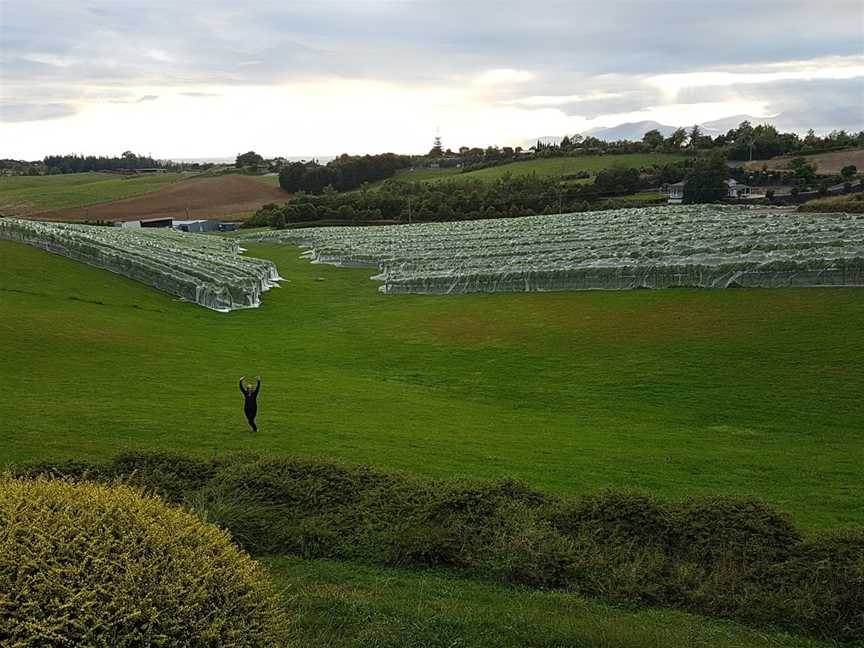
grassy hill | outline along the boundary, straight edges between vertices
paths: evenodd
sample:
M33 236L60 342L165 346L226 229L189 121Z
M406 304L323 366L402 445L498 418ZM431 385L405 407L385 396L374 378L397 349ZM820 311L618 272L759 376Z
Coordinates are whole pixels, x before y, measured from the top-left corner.
M165 173L125 176L114 174L93 172L47 176L32 176L0 177L0 215L17 216L48 211L92 205L119 200L161 189L181 179L184 174L176 173Z
M251 246L251 253L275 260L287 282L266 295L262 308L221 315L181 302L120 277L18 244L0 242L0 336L13 342L0 345L0 407L8 424L0 427L3 461L69 457L106 457L125 447L171 448L203 455L243 449L343 459L433 476L514 476L550 492L576 493L608 487L645 489L667 497L723 493L756 495L792 514L798 525L811 528L861 524L864 518L858 497L864 449L859 433L864 407L864 304L857 290L692 290L443 296L381 296L366 270L310 265L291 247ZM237 378L263 375L259 435L246 430Z
M474 179L486 182L491 182L508 173L514 176L535 174L545 177L559 177L586 171L594 175L600 171L615 166L621 166L631 168L667 164L682 160L686 156L670 154L624 154L620 155L580 156L531 159L459 174L457 169L421 169L400 173L396 178L414 181L439 181L443 179Z
M266 175L259 175L249 176L258 181L273 187L279 187L279 174L268 174Z

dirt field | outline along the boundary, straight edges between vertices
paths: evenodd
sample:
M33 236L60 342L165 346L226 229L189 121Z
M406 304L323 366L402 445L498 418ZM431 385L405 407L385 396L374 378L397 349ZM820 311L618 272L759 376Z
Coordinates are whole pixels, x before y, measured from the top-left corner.
M181 181L161 190L128 199L83 207L58 210L28 215L31 219L65 221L106 220L134 220L160 217L187 218L221 218L253 212L266 203L285 203L290 196L280 188L271 186L251 177L236 175L227 175L218 177L198 178Z
M859 171L864 171L864 149L851 149L837 152L806 156L807 160L817 165L817 172L821 174L839 174L843 167L849 165L855 165ZM752 170L761 170L764 164L770 170L777 170L786 169L792 157L780 157L769 160L748 162L745 167Z

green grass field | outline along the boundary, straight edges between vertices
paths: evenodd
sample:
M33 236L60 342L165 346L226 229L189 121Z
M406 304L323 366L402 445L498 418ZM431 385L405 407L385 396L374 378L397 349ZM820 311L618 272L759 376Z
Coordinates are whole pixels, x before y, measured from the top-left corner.
M461 178L460 169L454 168L433 169L429 168L420 168L412 170L404 170L397 173L393 178L397 180L403 180L413 182L422 182L444 178Z
M864 385L864 300L857 290L689 290L447 296L381 296L367 269L345 269L309 264L291 247L250 246L252 254L275 259L286 282L266 295L262 308L223 315L181 302L132 281L18 244L0 241L0 394L2 462L69 457L105 458L126 447L175 449L205 455L240 449L340 459L431 476L513 476L552 493L577 493L610 487L644 489L668 498L719 493L758 495L788 513L805 529L862 524ZM246 431L237 379L261 373L260 434Z
M206 456L241 450L337 459L421 475L485 477L511 475L553 493L578 493L610 487L646 490L668 498L719 493L758 495L790 514L805 530L863 524L864 510L860 507L864 376L864 301L856 290L693 290L451 296L383 296L368 271L309 264L294 247L251 245L250 254L275 259L286 282L266 295L262 308L221 314L188 304L118 276L19 244L0 241L0 464L42 459L103 459L125 448L171 449ZM294 619L293 634L300 645L365 646L599 646L635 648L660 646L821 647L828 644L669 610L616 608L568 594L506 587L436 571L415 572L349 563L272 557L265 560ZM236 380L262 374L258 435L247 430Z
M147 174L127 177L106 173L81 173L47 176L33 176L0 177L0 214L9 216L29 214L115 201L158 190L182 178L183 174L171 173Z
M535 174L542 177L560 177L586 170L594 176L600 171L616 166L636 168L660 164L668 164L682 160L686 156L670 154L623 154L621 155L585 156L545 158L515 162L509 164L458 174L454 179L474 179L486 182L492 182L509 173L514 176ZM446 179L447 175L429 178L438 181L442 176Z
M356 648L375 646L381 648L489 648L672 648L828 648L829 644L772 631L757 631L739 625L675 611L650 609L632 610L611 607L562 593L501 587L458 578L437 571L420 573L324 560L312 561L293 558L275 558L266 560L294 620L293 635L299 645Z
M267 174L269 175L258 175L250 176L257 180L268 185L278 187L279 185L279 178L278 174L273 175Z

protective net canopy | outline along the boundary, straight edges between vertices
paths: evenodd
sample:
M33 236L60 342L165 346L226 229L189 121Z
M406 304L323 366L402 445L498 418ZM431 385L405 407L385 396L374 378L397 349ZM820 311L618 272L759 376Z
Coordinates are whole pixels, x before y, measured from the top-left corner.
M349 266L371 266L380 270L373 278L382 281L382 293L453 293L515 291L608 290L643 288L697 287L701 288L847 286L864 287L864 215L837 213L823 214L717 205L691 205L639 208L528 217L376 227L331 227L268 231L241 235L241 240L300 245L309 248L306 255L315 262Z
M271 261L241 256L238 242L226 238L184 233L168 229L134 229L32 221L10 218L0 218L0 238L25 243L100 268L116 273L208 308L222 312L259 306L263 294L280 280L276 267Z

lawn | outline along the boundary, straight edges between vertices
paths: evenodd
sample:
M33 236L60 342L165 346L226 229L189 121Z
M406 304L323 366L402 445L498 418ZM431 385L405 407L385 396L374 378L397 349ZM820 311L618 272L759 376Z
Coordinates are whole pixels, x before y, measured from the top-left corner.
M254 175L249 177L251 177L270 186L279 187L279 174L268 174L266 175Z
M353 461L427 476L513 476L552 493L577 493L606 488L640 488L669 498L720 493L757 495L787 512L805 529L862 525L864 389L864 298L854 289L584 292L443 296L382 296L367 270L311 265L292 247L250 245L250 253L275 260L286 282L265 295L262 308L219 315L119 277L19 244L0 242L0 448L0 463L46 458L105 458L126 447L173 449L207 455L242 449ZM237 382L240 375L263 375L258 435L246 430Z
M397 180L401 180L413 182L422 182L444 178L460 177L460 169L456 168L442 168L438 169L426 168L420 168L416 169L400 171L393 177Z
M0 177L0 214L9 216L30 214L115 201L158 190L181 179L185 175L178 173L165 173L124 176L114 174L94 173L65 174L48 176L28 176Z
M455 179L475 179L490 183L508 173L514 176L536 174L542 177L562 177L582 171L586 171L594 175L600 171L616 166L635 168L673 163L685 159L684 155L666 154L623 154L615 155L581 156L545 158L514 162L507 164L459 174ZM440 178L432 178L436 181Z
M292 637L302 646L405 648L487 648L665 648L671 646L699 648L828 648L829 644L777 632L753 630L733 623L709 619L681 612L653 609L627 610L604 605L564 593L506 588L459 578L437 571L421 573L325 560L312 561L285 557L265 560L293 618Z
M493 182L508 173L514 176L536 174L542 177L562 177L586 170L593 175L600 171L614 166L637 167L668 164L685 159L684 155L666 154L622 154L620 155L585 156L544 158L520 161L463 173L457 168L432 169L422 168L397 172L393 179L401 181L423 182L458 181L473 179L485 182ZM568 180L568 184L584 184L592 181L584 179ZM373 187L381 185L384 181L371 184Z

